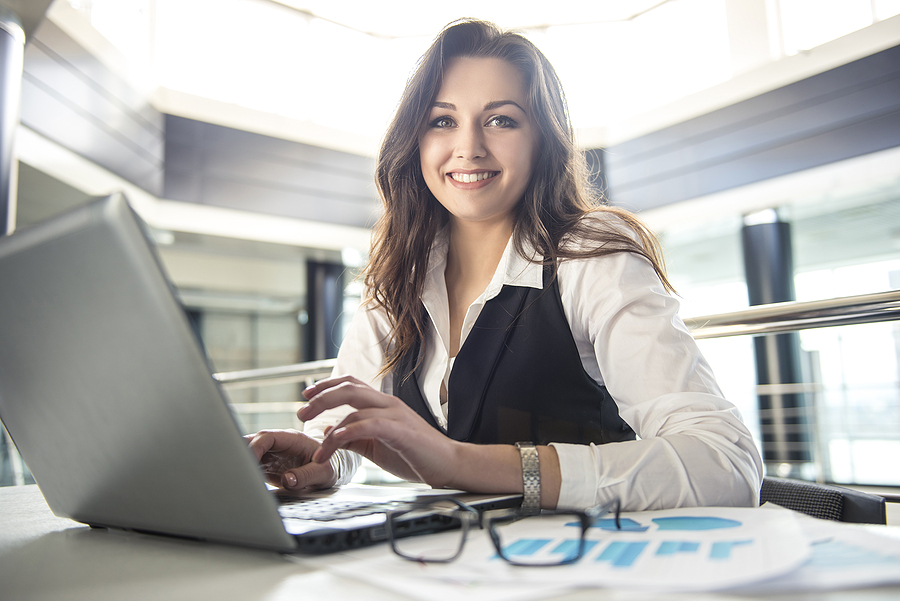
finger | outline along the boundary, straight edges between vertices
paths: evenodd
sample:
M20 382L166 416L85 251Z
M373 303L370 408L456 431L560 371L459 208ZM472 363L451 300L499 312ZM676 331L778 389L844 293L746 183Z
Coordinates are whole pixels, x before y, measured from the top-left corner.
M295 430L264 430L244 438L250 438L249 446L259 462L267 452L275 454L282 453L296 455L306 452L311 452L318 443L303 433Z
M346 426L351 423L365 419L381 418L382 419L399 419L401 416L394 415L390 409L379 408L363 408L346 415L338 424L331 426L327 426L324 431L326 438L332 431Z
M275 442L275 437L269 432L261 431L254 434L248 435L244 437L248 442L249 448L253 451L257 461L261 461L263 456L271 449Z
M322 442L320 447L314 454L312 458L313 462L322 463L327 462L335 451L339 448L355 450L360 442L368 443L370 439L376 439L390 448L396 450L395 441L402 437L405 430L399 422L391 419L386 419L383 415L371 416L364 419L356 420L347 420L335 428Z
M334 426L328 425L323 432L325 436L323 440L327 440L335 430L341 429L352 423L362 420L383 417L384 409L363 409L354 412L345 417L341 422ZM339 447L332 440L328 446L329 449L326 454L320 455L313 453L311 461L322 463L329 460L334 450ZM342 447L356 452L360 454L365 455L364 449L361 450L352 445L352 441L348 445ZM322 442L318 447L321 449Z
M357 409L376 407L386 408L395 406L395 402L400 400L375 390L364 384L352 382L343 382L335 386L325 389L311 398L308 403L297 412L298 419L305 422L328 410L344 405Z
M290 490L301 490L309 488L315 489L328 488L334 485L336 478L330 463L309 463L300 467L285 471L282 475L280 484L284 488Z
M318 381L304 389L303 394L306 399L311 399L316 395L325 390L346 382L361 384L363 383L356 378L349 375L344 375L335 377L323 379Z

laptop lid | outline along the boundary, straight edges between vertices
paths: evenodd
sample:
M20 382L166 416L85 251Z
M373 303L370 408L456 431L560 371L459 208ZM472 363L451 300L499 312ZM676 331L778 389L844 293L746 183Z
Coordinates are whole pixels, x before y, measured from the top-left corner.
M0 240L0 416L54 513L89 524L176 535L281 550L296 549L296 541L284 529L274 496L268 492L255 460L242 437L183 310L174 295L141 224L122 195L114 195Z

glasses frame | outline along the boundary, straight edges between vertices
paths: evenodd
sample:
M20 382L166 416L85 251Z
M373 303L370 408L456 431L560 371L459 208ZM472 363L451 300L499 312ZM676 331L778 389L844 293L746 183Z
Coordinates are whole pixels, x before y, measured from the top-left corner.
M479 514L477 510L453 497L447 496L436 496L427 498L412 503L401 509L393 510L387 513L385 525L385 530L393 552L403 559L425 563L449 563L457 559L462 552L467 538L469 529L473 523L481 527ZM449 508L452 512L448 515L433 514L422 518L431 520L434 524L434 530L426 532L417 532L412 535L428 534L454 529L454 521L458 521L461 531L461 542L455 554L451 557L434 559L425 559L402 552L397 545L398 534L403 531L401 518L412 512L426 509L431 510L443 508L435 507L439 503L448 503L456 506Z
M439 496L420 500L400 509L388 512L386 522L386 533L393 552L403 559L425 563L449 563L457 559L463 551L472 523L482 529L486 529L499 557L511 565L525 567L547 567L572 564L578 561L584 556L586 543L586 534L600 519L614 510L616 529L621 530L620 516L621 504L618 499L581 511L577 510L552 510L526 511L519 508L510 508L485 511L481 516L477 510L453 497ZM579 520L581 528L578 554L559 561L543 563L531 563L519 562L505 553L497 528L500 525L535 516L571 516ZM434 514L422 518L434 520L435 526L433 533L455 528L457 522L462 531L460 537L460 544L455 554L449 557L432 559L410 555L400 550L397 545L398 533L402 532L402 517L417 510L432 509L440 502L451 504L450 513L438 515L436 521Z

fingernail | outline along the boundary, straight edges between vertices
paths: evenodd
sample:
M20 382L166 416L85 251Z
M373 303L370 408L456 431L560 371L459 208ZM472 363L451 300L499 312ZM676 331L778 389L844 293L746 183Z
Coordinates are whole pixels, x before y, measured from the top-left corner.
M283 477L285 484L287 488L292 488L296 487L297 483L297 477L292 473L286 472Z

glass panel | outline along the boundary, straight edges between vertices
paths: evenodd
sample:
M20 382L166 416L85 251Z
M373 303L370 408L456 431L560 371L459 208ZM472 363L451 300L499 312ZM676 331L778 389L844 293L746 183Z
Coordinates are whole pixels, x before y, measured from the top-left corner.
M207 351L216 371L235 371L295 364L301 362L300 343L300 328L295 315L264 315L206 311L203 315L201 332ZM301 391L306 386L305 381L272 385L262 385L250 387L224 387L230 400L233 405L240 425L245 434L267 428L299 428L300 424L295 415L302 397Z
M900 454L900 387L898 383L898 323L881 323L834 328L825 328L801 332L802 347L810 358L819 454L823 460L824 478L838 482L866 484L900 484L900 464L895 460Z
M804 377L793 389L784 391L809 395L809 416L814 427L811 448L814 464L805 465L802 475L851 484L900 485L900 469L884 458L894 457L900 449L900 369L898 365L900 324L888 323L802 331L799 335ZM900 195L894 182L874 182L863 187L838 189L816 198L805 197L786 202L781 215L792 224L796 300L807 301L900 289ZM740 218L664 232L662 239L671 278L681 297L683 316L696 316L738 310L748 305L740 237ZM762 441L757 393L776 393L756 388L755 358L751 336L698 341L699 346L710 363L726 398L736 404L757 441Z
M734 404L740 412L744 422L759 445L762 440L758 412L758 398L756 392L755 358L752 337L743 336L715 339L698 340L698 345L709 363L725 398Z
M825 479L850 484L900 485L900 469L892 459L900 452L900 397L898 359L900 323L884 323L802 331L800 337L803 352L809 359L809 382L813 388L816 430L816 453L821 462L822 475ZM795 212L794 231L796 267L795 285L798 301L881 292L900 288L900 261L898 257L897 226L900 221L900 200L896 191L887 188L829 200Z

